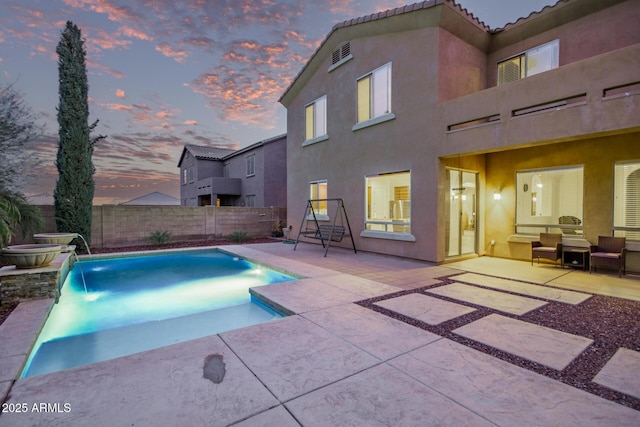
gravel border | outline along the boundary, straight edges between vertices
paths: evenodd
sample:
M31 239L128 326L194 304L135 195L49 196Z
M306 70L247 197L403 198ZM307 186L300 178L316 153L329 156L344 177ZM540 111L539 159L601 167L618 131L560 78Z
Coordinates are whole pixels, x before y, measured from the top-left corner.
M457 274L438 278L442 282L436 284L359 301L359 305L441 336L512 364L540 374L633 409L640 410L640 399L607 388L591 381L620 347L640 351L640 302L594 294L588 299L577 305L572 305L530 296L526 297L545 301L549 304L520 316L509 314L485 307L433 294L427 294L432 297L475 308L474 312L455 318L437 325L431 325L373 304L383 300L414 293L422 293L426 290L456 282L464 283L460 280L454 280ZM564 369L559 371L460 336L451 331L494 313L591 339L595 341ZM465 283L470 286L486 288L477 284ZM535 283L530 283L539 286L552 287Z

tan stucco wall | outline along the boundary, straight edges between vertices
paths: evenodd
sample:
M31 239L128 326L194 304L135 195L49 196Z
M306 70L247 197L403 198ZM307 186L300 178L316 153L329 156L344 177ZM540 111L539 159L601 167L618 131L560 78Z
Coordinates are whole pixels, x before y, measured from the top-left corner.
M613 176L615 162L630 160L640 160L640 133L590 139L565 143L495 153L486 155L485 230L484 241L497 240L491 256L521 259L530 259L530 246L526 243L515 243L506 241L514 233L516 202L515 176L517 171L580 165L584 167L583 214L584 238L593 243L597 242L598 235L610 236L612 232ZM501 191L502 199L498 201L493 200L493 190Z
M531 19L524 29L509 29L494 36L502 45L489 46L488 33L475 37L479 27L464 19L447 3L432 9L348 26L334 30L281 101L287 109L288 222L298 231L309 195L309 181L327 179L329 197L343 197L358 249L437 262L445 262L446 195L445 174L447 167L478 171L478 254L527 259L524 251L509 247L505 240L514 232L515 170L585 163L585 191L611 192L611 182L605 183L595 177L604 170L611 174L613 161L640 157L635 139L640 129L640 94L605 96L607 89L639 82L640 56L640 33L628 34L637 14L629 13L618 50L615 38L592 48L601 55L577 61L577 56L566 66L498 87L489 87L497 56L518 53L550 38L580 30L586 21L563 9ZM416 241L405 242L359 236L365 223L365 175L411 170L412 234ZM388 62L392 62L392 120L356 131L356 79ZM327 140L304 147L304 106L327 94ZM585 228L589 220L588 238L610 232L611 221L593 210L611 209L610 199L585 205ZM331 50L350 40L353 58L329 73ZM570 99L570 104L540 112L518 115L520 109ZM626 14L617 7L597 21L609 25ZM448 127L489 117L496 120L462 129ZM494 204L493 191L502 192L501 204ZM576 2L602 9L595 0ZM578 56L592 52L577 45ZM622 3L637 9L638 1ZM565 46L564 56L575 46ZM606 7L619 2L607 0Z

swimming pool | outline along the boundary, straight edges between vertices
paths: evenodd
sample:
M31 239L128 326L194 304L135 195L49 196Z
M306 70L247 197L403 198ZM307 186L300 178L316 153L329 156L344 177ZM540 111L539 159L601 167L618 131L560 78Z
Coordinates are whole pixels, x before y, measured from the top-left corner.
M62 285L60 301L53 307L28 359L21 377L33 376L114 358L272 320L284 316L250 296L249 287L294 280L291 276L259 266L219 250L207 250L102 259L77 262Z

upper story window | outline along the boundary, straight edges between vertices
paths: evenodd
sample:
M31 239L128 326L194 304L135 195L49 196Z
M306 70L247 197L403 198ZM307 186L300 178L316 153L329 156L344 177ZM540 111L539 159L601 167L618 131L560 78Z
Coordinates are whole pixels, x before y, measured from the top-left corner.
M195 170L194 166L190 166L188 169L188 180L190 183L195 181Z
M255 155L251 155L246 158L246 175L249 176L254 176L255 174Z
M187 168L186 168L182 170L182 184L185 185L187 184L188 176L188 172Z
M305 107L305 140L307 141L322 137L327 134L327 130L326 117L327 113L326 102L326 95L317 99Z
M362 123L391 113L391 62L383 66L357 80L357 122Z
M557 68L559 65L559 40L558 39L529 50L521 54L498 63L498 77L497 84L499 85L522 79L542 72Z
M223 164L223 177L225 178L229 178L230 176L230 165L228 162Z

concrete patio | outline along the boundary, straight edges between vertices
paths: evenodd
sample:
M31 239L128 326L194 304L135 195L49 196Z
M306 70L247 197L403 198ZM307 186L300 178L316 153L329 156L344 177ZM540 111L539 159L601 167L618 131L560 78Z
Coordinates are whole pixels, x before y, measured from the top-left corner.
M640 301L640 277L603 272L596 274L540 264L484 257L438 266L411 260L331 248L327 258L319 245L302 244L293 252L293 245L274 243L220 248L251 260L304 277L295 281L255 288L252 292L293 315L286 318L112 360L40 376L14 380L50 306L51 299L22 303L0 327L0 396L9 395L0 418L0 425L74 425L145 426L149 425L278 426L383 425L404 426L445 425L550 425L567 426L640 425L640 411L618 404L420 328L353 302L374 299L373 305L432 326L466 315L488 312L452 331L457 335L555 370L562 370L591 345L591 339L526 322L519 317L550 304L579 305L595 294ZM620 348L592 381L635 399L640 399L640 351ZM203 375L204 359L211 355L222 356L216 371L224 376L213 380ZM408 292L432 285L424 292Z

